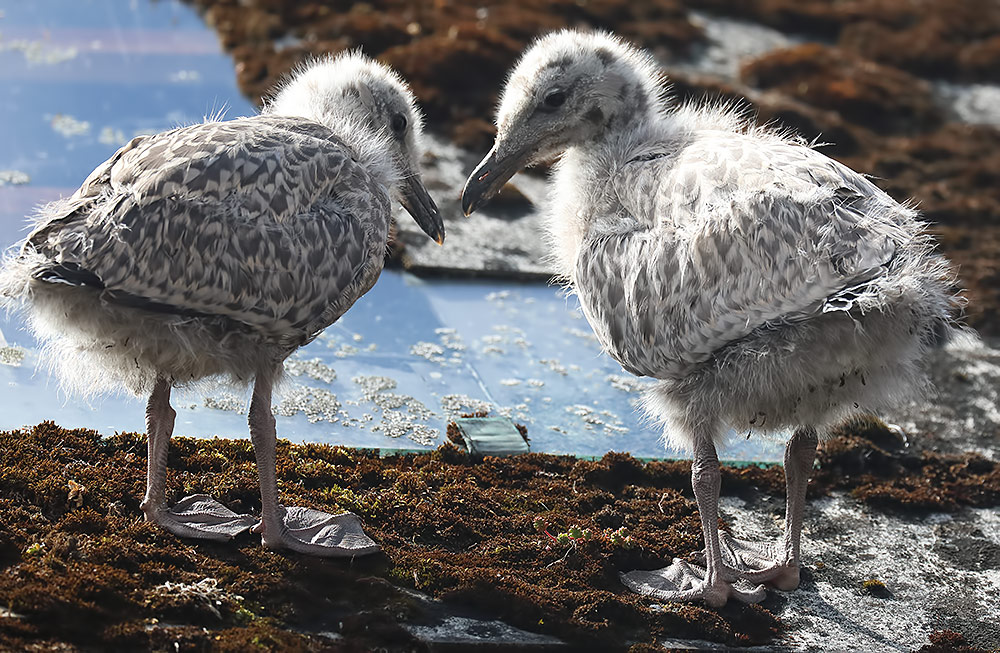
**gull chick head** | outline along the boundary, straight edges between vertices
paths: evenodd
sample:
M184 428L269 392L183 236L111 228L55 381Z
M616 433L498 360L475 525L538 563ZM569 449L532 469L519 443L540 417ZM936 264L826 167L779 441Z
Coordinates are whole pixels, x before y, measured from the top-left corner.
M550 158L572 147L603 139L609 133L661 113L664 106L663 91L657 66L648 55L610 34L563 30L540 38L524 54L510 75L503 92L496 119L497 135L493 148L467 182L463 195L463 209L468 215L492 197L510 177L525 166Z
M359 159L407 210L426 233L440 243L444 240L444 228L438 209L423 185L419 172L423 117L408 86L393 69L356 52L347 52L309 62L296 71L280 88L264 109L265 114L306 118L327 126L355 151Z

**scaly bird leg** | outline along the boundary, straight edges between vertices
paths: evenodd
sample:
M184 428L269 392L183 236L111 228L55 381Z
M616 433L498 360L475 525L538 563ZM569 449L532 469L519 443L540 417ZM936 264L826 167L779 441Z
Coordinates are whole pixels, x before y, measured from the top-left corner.
M807 486L815 458L818 441L816 430L810 427L804 427L796 430L787 443L784 462L787 489L785 534L782 546L744 541L724 534L721 543L725 564L734 571L751 582L767 582L782 591L793 590L799 586L800 544Z
M719 463L713 440L715 424L701 426L694 430L694 458L692 466L692 485L699 510L705 543L706 565L705 569L676 558L669 567L653 571L635 571L620 575L623 583L635 592L668 601L690 601L702 598L711 607L722 607L731 597L747 603L756 603L766 596L763 586L752 584L724 565L718 527L718 501L721 484Z
M285 548L302 553L326 557L344 557L370 554L378 551L379 547L363 531L358 517L347 512L336 515L301 507L285 507L278 504L276 474L276 427L271 408L272 382L269 377L258 376L254 388L249 415L249 428L255 452L261 489L262 517L253 530L260 533L264 544L273 549Z
M148 449L147 470L147 490L141 506L147 520L156 523L173 534L184 537L225 541L249 529L255 521L251 515L240 515L233 512L207 495L203 494L188 496L168 510L165 505L165 491L168 447L176 415L169 402L171 387L170 382L165 379L158 379L148 401L146 414Z

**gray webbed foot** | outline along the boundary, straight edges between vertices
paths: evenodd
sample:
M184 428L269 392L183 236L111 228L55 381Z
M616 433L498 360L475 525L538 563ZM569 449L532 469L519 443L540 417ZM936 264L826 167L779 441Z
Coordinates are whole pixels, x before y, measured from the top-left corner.
M619 574L624 585L636 593L667 601L689 602L700 599L712 607L720 607L726 603L728 599L733 598L745 603L758 603L766 597L766 589L761 585L756 585L743 578L737 576L729 579L717 579L711 583L706 580L706 569L676 558L669 567L651 571L640 570Z
M724 568L734 575L753 583L766 583L782 591L796 590L799 584L799 567L792 563L787 562L778 553L776 544L743 540L722 532L720 536L720 546ZM705 550L698 553L697 562L704 564L705 558Z
M277 529L265 528L265 521L257 522L252 531L261 533L263 543L271 549L286 549L310 555L325 557L350 557L371 554L379 551L379 546L364 533L359 519L356 515L347 512L335 515L307 508L278 506L279 525Z
M161 507L155 508L144 502L142 508L148 521L154 522L175 535L182 537L220 541L227 541L252 528L257 520L251 515L242 515L234 512L206 494L197 494L186 497L170 508Z

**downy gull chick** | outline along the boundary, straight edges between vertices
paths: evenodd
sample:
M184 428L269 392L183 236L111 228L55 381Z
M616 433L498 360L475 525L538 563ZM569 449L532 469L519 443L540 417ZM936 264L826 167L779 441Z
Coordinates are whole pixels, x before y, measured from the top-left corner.
M148 483L142 506L146 518L183 537L226 540L256 524L254 516L236 514L206 495L189 496L170 509L165 502L167 450L176 415L169 402L172 387L223 374L238 386L254 383L248 421L261 484L262 516L256 527L265 545L323 556L348 556L378 551L353 514L333 515L278 505L272 387L281 374L283 361L343 315L376 282L382 270L394 200L401 202L429 237L443 243L443 221L417 173L422 119L407 85L390 69L356 53L318 60L298 70L257 116L222 122L206 122L132 140L96 169L72 196L43 207L19 252L5 262L0 288L9 303L24 306L31 329L46 346L64 386L87 393L106 388L121 388L147 397Z
M467 181L462 200L466 215L478 208L523 166L561 154L552 176L547 225L557 272L579 296L583 312L606 351L631 373L657 380L644 399L647 411L664 423L666 443L693 452L692 482L703 525L706 569L678 560L665 570L624 573L623 582L633 590L666 600L702 600L716 607L733 597L746 601L762 600L765 581L784 590L799 585L799 547L806 488L820 434L836 419L893 406L925 382L919 366L930 345L949 332L953 277L947 262L937 254L915 211L896 202L861 175L810 148L793 136L751 126L736 113L712 106L671 106L653 58L610 35L563 31L543 37L525 52L506 84L498 111L496 144ZM718 533L719 464L716 450L730 430L790 433L785 456L787 500L785 540L775 545L740 541Z

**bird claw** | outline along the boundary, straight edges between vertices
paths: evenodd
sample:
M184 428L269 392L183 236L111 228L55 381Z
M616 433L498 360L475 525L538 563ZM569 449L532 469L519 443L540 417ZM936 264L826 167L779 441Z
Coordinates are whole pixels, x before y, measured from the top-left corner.
M255 532L260 532L265 545L273 549L287 549L306 554L324 557L350 557L371 554L379 551L380 547L363 532L360 520L356 515L346 512L336 515L301 507L279 507L280 526L276 535L272 534L272 529L265 528L262 522L255 527Z
M253 526L255 519L252 515L237 514L207 494L197 494L186 497L170 508L151 508L147 505L142 506L147 520L156 523L169 532L181 537L222 541L227 541L248 530Z
M686 602L700 599L712 607L722 607L731 597L745 603L757 603L764 599L767 590L761 585L756 585L743 578L738 577L731 581L719 579L710 584L706 581L706 569L675 557L671 566L657 570L638 570L620 574L620 578L623 584L635 593L656 598L660 600Z

